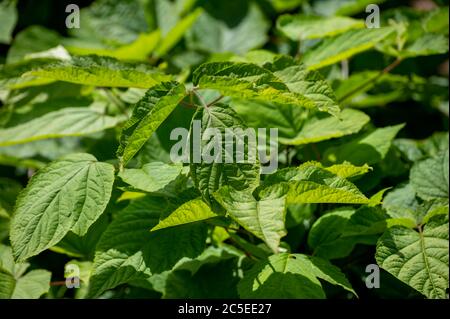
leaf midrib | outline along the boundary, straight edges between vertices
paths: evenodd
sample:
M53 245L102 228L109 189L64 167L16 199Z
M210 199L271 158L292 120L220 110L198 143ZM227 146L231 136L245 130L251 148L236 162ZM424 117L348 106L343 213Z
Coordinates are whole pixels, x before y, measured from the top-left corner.
M438 293L435 284L433 280L432 275L428 261L428 257L425 250L425 240L423 234L423 232L421 228L419 228L419 239L421 247L421 252L424 260L425 268L431 283L433 291L436 294L434 295L438 295Z

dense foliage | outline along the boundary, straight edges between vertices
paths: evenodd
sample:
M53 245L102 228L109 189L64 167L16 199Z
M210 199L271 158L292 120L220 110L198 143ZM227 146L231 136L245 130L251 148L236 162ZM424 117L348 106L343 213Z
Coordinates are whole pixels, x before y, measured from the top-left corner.
M449 10L447 1L319 0L105 0L85 1L80 11L80 28L65 28L64 23L77 23L76 13L48 1L3 0L0 4L0 254L0 298L442 298L448 298L449 265L448 202L449 183L448 96L448 26ZM250 162L251 137L232 139L231 149L214 147L231 127L235 130L268 129L257 136L266 152ZM195 146L207 155L244 156L244 161L208 161L206 156L195 157ZM369 3L380 6L380 27L367 28L377 21L376 11L365 12ZM275 144L269 137L269 129L279 129ZM173 149L188 151L174 161ZM262 171L275 162L277 168L268 174ZM178 141L183 131L188 142Z

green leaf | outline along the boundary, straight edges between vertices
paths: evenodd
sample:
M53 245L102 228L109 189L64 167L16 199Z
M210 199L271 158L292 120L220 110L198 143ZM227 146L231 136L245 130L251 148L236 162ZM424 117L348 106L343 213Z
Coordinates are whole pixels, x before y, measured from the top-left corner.
M450 204L446 203L445 204L437 202L429 202L422 205L422 208L424 208L425 213L423 218L421 222L424 224L428 223L433 217L440 215L447 215L448 217L449 211L449 205Z
M281 56L274 59L274 63L264 66L271 70L276 78L281 80L288 88L292 92L303 95L310 100L314 102L315 107L320 111L327 112L333 115L337 115L340 110L335 94L329 84L320 73L312 70L308 70L303 64L299 64L289 57Z
M318 69L326 66L349 58L364 51L372 49L377 43L383 40L394 31L394 29L387 27L376 29L368 29L352 30L330 39L326 39L317 46L307 52L302 60L310 69Z
M109 218L108 214L102 214L97 220L96 222L91 225L87 233L81 236L76 234L71 231L55 246L48 248L52 251L57 253L64 254L70 257L82 258L92 260L94 256L95 252L95 248L102 234L105 230L109 223Z
M349 163L343 162L345 163L333 165L325 168L327 170L340 177L346 179L365 174L371 171L371 167L366 164L362 166L355 166Z
M216 53L231 52L239 54L244 53L252 49L262 46L267 41L267 32L269 28L269 24L258 4L252 1L244 0L217 0L213 2L206 2L203 4L204 12L199 18L187 34L187 44L190 49Z
M169 299L211 299L238 298L237 288L236 287L239 280L238 271L239 271L238 258L230 259L221 260L215 263L207 263L194 273L184 270L178 270L171 272L168 276L165 287L165 292L162 298Z
M436 156L440 153L444 151L449 149L449 136L448 132L436 132L430 137L425 140L421 143L419 145L420 149L422 150L425 155L434 157Z
M273 188L261 194L259 200L255 199L251 192L241 191L237 191L225 185L214 194L215 199L226 209L228 214L239 224L257 237L261 239L276 253L279 249L280 239L287 234L284 224L286 212L285 195L285 190L281 187Z
M434 10L430 11L427 15L423 20L423 27L426 32L435 33L443 33L448 35L449 29L448 31L449 25L449 9L448 5L443 7L439 7Z
M269 1L275 10L278 12L288 11L294 9L298 7L303 3L306 1L302 0L269 0Z
M418 224L421 221L417 213L419 207L419 203L416 197L416 193L410 182L408 183L397 187L393 190L389 192L383 201L383 207L391 217L396 218L408 218L414 221Z
M354 187L353 189L348 190L345 186L337 185L337 187L331 187L327 185L322 185L316 182L308 181L302 181L298 182L293 182L289 183L290 189L287 198L288 204L322 203L331 203L354 204L368 204L370 201Z
M411 78L396 74L392 74L388 73L384 74L380 74L380 71L362 71L350 75L350 77L340 82L335 91L338 101L345 101L357 107L364 107L369 106L368 103L364 104L364 98L369 99L368 95L363 94L372 90L378 86L382 87L391 88L394 92L398 94L402 93L404 97L406 86L411 85ZM384 88L382 96L389 94ZM368 83L363 86L362 83Z
M237 62L210 62L202 65L194 71L193 83L204 89L212 89L220 91L223 95L240 98L267 101L285 104L293 104L308 108L314 108L314 103L301 94L290 91L287 86L270 71L254 64Z
M163 198L153 197L145 197L134 201L126 208L119 213L103 234L97 246L97 250L94 262L94 267L91 277L88 298L98 297L105 291L122 284L137 280L144 280L153 274L158 274L171 269L184 257L191 258L199 256L205 248L207 229L204 224L195 224L185 225L174 228L163 229L156 232L148 231L157 225L161 215L168 213L175 207Z
M416 163L412 168L410 174L410 178L411 184L419 196L420 197L426 200L433 199L448 199L449 193L449 150L442 152L436 156Z
M9 218L13 211L16 199L18 195L22 189L22 185L17 181L12 179L1 177L0 180L0 217Z
M174 182L175 182L182 172L183 168L183 164L167 164L159 162L145 164L141 169L125 169L117 175L126 183L132 186L132 188L138 190L150 193L165 193L165 191L169 191L176 186Z
M204 12L201 8L196 8L193 12L189 14L178 22L164 37L164 38L157 47L155 52L156 56L162 56L169 52L182 38L185 34L187 30L189 30L192 26Z
M14 291L12 294L11 299L36 299L38 298L49 290L51 273L45 270L32 270L17 280L15 286Z
M313 39L336 36L337 35L352 29L359 29L365 27L364 21L346 17L341 17L337 16L333 17L327 17L313 16L300 14L298 15L284 15L277 19L277 28L289 38L294 41L299 41Z
M320 169L325 170L343 179L354 177L368 173L372 168L366 164L362 166L356 166L346 162L326 167L319 162L310 161L301 165L296 169L286 169L284 173L280 174L286 176L288 180L294 180L299 179L299 180L303 179L307 175L302 175L309 166L314 166ZM275 178L277 174L274 174ZM294 170L298 170L297 172Z
M52 30L45 28L41 26L35 25L36 26L31 26L20 32L16 35L12 44L8 52L6 62L9 64L18 62L26 58L29 54L48 50L54 48L60 44L60 37L58 33Z
M110 198L114 176L114 168L111 164L97 162L94 156L87 154L73 154L52 163L38 171L31 179L25 190L19 196L11 223L11 232L10 236L15 258L20 261L35 255L56 244L70 231L80 235L85 234L89 228L99 217L103 212Z
M186 94L184 85L173 82L165 82L147 91L144 97L135 105L132 116L124 125L120 138L120 145L117 153L122 165L126 165L143 146L161 124L184 98Z
M328 163L341 163L347 161L355 165L362 165L366 164L371 165L381 161L386 155L390 147L393 140L397 134L404 126L404 124L391 126L379 128L343 145L328 148L324 154L324 157Z
M286 139L294 138L299 130L300 131L305 119L304 119L308 114L306 110L292 105L271 103L267 102L242 99L233 99L230 104L230 105L249 127L256 129L261 128L272 128L277 127L279 140L281 143Z
M72 28L68 30L70 34L78 38L85 39L114 46L130 43L136 39L140 33L148 32L148 25L146 21L144 6L143 1L129 0L124 0L119 2L112 0L96 0L89 7L81 9L80 14L80 28Z
M337 259L345 257L351 254L356 244L375 245L380 233L382 233L386 227L387 223L386 221L387 217L381 210L374 208L363 207L358 210L350 207L343 207L327 212L314 223L308 235L308 245L314 251L314 255L326 259Z
M53 63L56 59L41 58L37 59L26 60L16 63L12 64L0 65L0 87L11 89L18 89L27 87L47 84L55 81L56 80L45 78L38 78L34 76L28 75L24 75L31 70L45 66Z
M163 298L205 298L209 299L222 298L237 298L238 296L236 287L239 280L239 257L243 256L238 250L230 246L224 245L220 247L209 246L201 255L193 259L189 259L179 264L167 277L163 294Z
M66 108L46 114L19 125L2 129L0 129L0 146L5 146L26 143L33 141L54 138L58 138L66 136L81 136L105 130L115 126L120 122L121 118L117 117L107 116L100 111L92 108L78 107L73 108Z
M336 116L331 115L323 112L317 112L310 110L306 110L290 105L285 105L239 99L233 99L230 105L246 123L247 125L256 129L266 127L266 128L275 127L278 129L278 138L280 143L290 145L302 145L319 142L356 133L370 121L369 117L362 112L350 109L344 109Z
M159 31L154 31L150 33L142 33L132 42L116 48L102 47L96 48L95 45L90 42L76 39L66 39L63 43L69 52L76 55L94 55L106 56L122 60L128 60L145 61L156 48L160 40L161 35Z
M265 181L265 185L270 185L263 188L279 187L279 182L287 191L287 195L286 199L288 204L325 203L362 204L368 204L372 202L365 195L361 193L355 185L348 181L336 175L324 168L319 167L316 163L311 162L303 164L297 168L289 168L280 170L274 174L268 176Z
M380 4L386 2L386 0L342 0L338 1L319 1L314 3L314 10L319 13L328 16L338 15L352 16L362 12L366 9L369 4Z
M201 88L219 90L224 96L284 104L290 104L307 108L314 108L335 115L339 110L334 93L328 84L319 73L306 70L303 65L296 64L292 58L280 56L271 64L266 64L262 67L255 64L242 62L213 62L203 64L194 71L193 82Z
M2 21L0 28L0 43L7 44L11 42L12 37L11 37L18 18L16 7L16 0L5 0L0 3L0 21Z
M370 120L368 116L362 112L350 109L344 109L339 115L338 117L330 116L325 116L322 114L317 114L310 117L306 120L295 137L291 138L280 138L281 143L289 145L300 145L320 142L326 140L356 133L360 131Z
M412 43L399 52L398 56L402 58L408 58L420 56L427 56L431 55L444 54L448 52L449 48L449 41L447 36L440 34L425 34L417 39Z
M26 263L14 263L11 247L0 245L0 299L37 299L50 290L50 283L51 273L45 270L38 269L25 273L30 264Z
M325 294L319 279L326 281L334 285L340 286L348 291L354 293L353 289L343 273L339 269L328 262L321 259L300 254L293 254L284 253L270 256L267 260L260 261L250 270L245 274L238 287L239 294L241 298L253 298L266 299L270 298L281 299L295 299L299 298L314 299L325 299Z
M257 156L253 159L249 158L250 150L245 154L243 154L243 163L237 163L237 146L238 142L244 146L244 151L252 148L249 142L250 138L245 139L245 136L233 136L233 146L232 150L228 150L226 146L225 135L225 130L229 129L236 133L240 128L245 132L246 128L241 120L231 108L224 104L218 104L205 108L200 108L192 120L200 120L201 132L195 133L193 126L196 122L192 121L190 141L200 140L200 149L192 147L193 154L190 155L191 160L190 165L191 176L194 184L201 193L204 200L209 204L213 204L213 199L212 194L222 186L227 185L237 190L251 190L257 187L259 183L260 165ZM203 156L197 161L194 157L195 153L204 155L210 144L219 142L225 147L221 147L220 154L214 154L222 157L220 162L213 159L211 163L205 162ZM222 140L216 142L216 137L206 136L207 129L217 129L221 134ZM226 162L227 158L233 159L231 163ZM193 136L200 133L202 136Z
M150 230L152 231L188 224L213 218L220 216L213 212L209 206L202 200L202 199L198 198L187 202L183 204L174 211L167 216L161 219L157 225Z
M380 239L377 245L376 258L378 264L384 269L402 281L420 292L428 298L438 298L447 299L446 292L449 286L448 282L449 278L449 239L448 216L440 216L432 219L418 232L412 229L397 226L388 229Z
M61 61L49 64L39 68L28 71L25 75L41 77L47 79L97 86L108 87L126 87L149 88L162 82L170 80L171 76L164 74L144 63L125 63L109 57L101 57L93 55L74 57L69 61Z

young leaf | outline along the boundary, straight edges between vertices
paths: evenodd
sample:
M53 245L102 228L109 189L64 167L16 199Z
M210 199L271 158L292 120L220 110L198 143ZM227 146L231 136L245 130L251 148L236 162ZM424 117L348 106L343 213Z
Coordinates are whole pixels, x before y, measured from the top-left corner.
M120 160L122 165L126 165L143 146L161 124L184 98L186 94L184 85L173 82L164 82L146 92L145 96L136 104L131 117L125 124L122 130L120 138L120 145L117 151L117 155Z
M198 198L187 202L183 204L174 211L167 216L160 220L156 226L151 229L151 231L155 231L161 229L183 225L205 220L217 217L219 215L213 212L209 206L208 206L202 199Z
M441 298L446 298L446 291L449 286L449 270L448 266L449 260L449 240L448 215L434 217L419 231L399 226L389 228L379 240L377 245L376 258L378 264L384 269L399 279L420 292L427 297L432 299Z
M169 81L172 77L161 72L143 63L125 63L109 57L101 57L93 55L74 57L69 61L63 61L55 62L27 72L25 76L31 75L47 79L97 86L108 87L123 87L150 88L164 81Z
M263 189L276 187L280 184L287 189L287 195L286 199L288 204L323 203L363 204L368 204L372 201L361 193L355 185L343 178L336 175L324 168L319 167L316 163L310 162L304 164L297 168L289 168L281 170L267 177L264 183Z
M279 247L280 239L286 235L284 223L286 213L285 194L283 187L272 188L260 195L260 200L254 198L251 192L245 191L237 191L225 185L214 194L215 199L226 209L228 214L239 224L257 237L261 239L276 253Z
M121 121L120 117L116 117L108 116L97 110L91 108L81 107L67 108L45 114L30 121L16 126L0 129L0 146L5 146L26 143L33 141L68 136L80 136L102 131L115 126Z
M349 163L343 162L345 163L333 165L325 168L327 170L331 172L339 177L347 179L350 178L368 173L371 169L371 167L366 164L362 166L355 166Z
M372 202L369 199L357 189L354 185L347 181L331 175L325 174L323 178L305 181L294 181L289 183L289 192L287 196L287 204L294 204L317 203L330 203L353 204L368 204ZM334 183L327 179L330 178Z
M97 162L96 158L88 154L73 154L65 157L48 165L40 170L33 176L25 190L19 196L11 223L11 230L10 237L14 255L17 260L21 261L38 254L44 250L56 244L70 231L80 235L85 234L89 228L99 217L103 212L110 198L114 177L114 168L111 164Z
M255 298L296 299L300 298L313 299L325 299L325 294L319 279L326 281L334 285L340 286L346 290L354 293L353 289L343 273L336 267L330 263L321 259L300 254L293 254L283 253L270 256L269 258L258 263L249 271L245 274L238 287L239 294L241 298Z

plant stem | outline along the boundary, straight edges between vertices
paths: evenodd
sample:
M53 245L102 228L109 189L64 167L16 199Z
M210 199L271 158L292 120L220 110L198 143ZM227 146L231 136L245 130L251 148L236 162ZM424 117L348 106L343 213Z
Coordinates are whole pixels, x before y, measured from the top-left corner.
M50 286L64 286L66 285L66 281L53 281L55 282L50 282Z
M221 99L225 96L221 95L215 99L211 102L207 104L207 107L209 107L215 104L221 100Z
M382 70L375 76L362 84L342 97L340 98L338 102L341 103L358 92L363 89L367 86L371 84L376 82L379 78L386 74L390 72L396 67L403 61L400 57L393 62L385 68Z
M181 101L180 104L188 108L191 108L189 109L195 108L195 105L190 103L187 103L183 101Z
M206 108L208 108L208 105L200 94L194 89L190 92L193 92L197 98L198 98L202 105L203 106Z
M257 260L258 260L257 258L253 256L250 252L245 249L245 247L236 241L232 238L230 233L228 229L226 228L224 228L226 232L230 235L229 240L237 246L241 248L247 257L250 258Z

